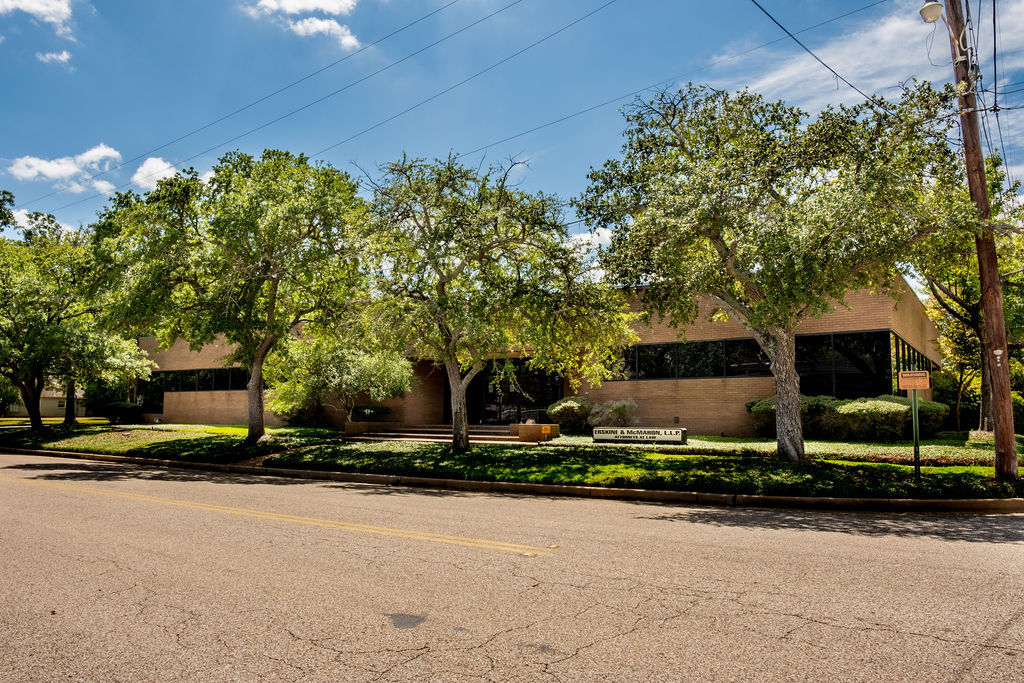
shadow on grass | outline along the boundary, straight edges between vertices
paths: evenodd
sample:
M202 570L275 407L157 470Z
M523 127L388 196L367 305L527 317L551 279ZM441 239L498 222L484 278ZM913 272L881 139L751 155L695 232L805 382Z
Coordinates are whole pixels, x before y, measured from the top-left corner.
M892 536L905 537L923 537L951 541L1024 544L1024 515L937 514L907 513L879 514L875 513L745 509L719 509L695 508L640 516L640 518L675 523L687 523L723 527L770 530L801 530L874 537Z
M267 460L266 465L320 470L460 479L676 490L708 493L893 498L969 498L1012 497L1019 494L1012 485L998 482L977 472L935 471L926 473L919 488L914 481L913 470L904 466L866 463L840 464L818 461L790 463L765 455L696 455L672 456L629 449L590 449L583 447L542 447L477 446L460 455L439 444L387 445L351 443L323 445L292 454L287 453Z

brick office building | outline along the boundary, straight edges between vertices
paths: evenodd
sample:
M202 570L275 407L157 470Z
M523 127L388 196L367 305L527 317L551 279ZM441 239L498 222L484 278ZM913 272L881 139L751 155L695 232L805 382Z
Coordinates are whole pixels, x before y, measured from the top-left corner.
M747 401L776 393L767 361L752 338L735 322L710 320L710 305L702 305L699 321L685 330L685 341L679 338L679 331L657 322L636 329L641 341L626 351L624 376L597 387L583 387L579 392L596 403L630 399L637 403L637 416L645 426L684 426L693 434L746 435L752 433L752 421L744 406ZM820 318L806 320L797 331L797 362L802 394L831 395L843 398L895 393L894 374L901 369L933 369L940 360L933 343L938 333L915 294L903 282L899 298L863 291L848 294L845 305ZM249 378L245 368L224 368L221 360L228 348L216 343L193 353L182 341L160 352L152 338L139 342L159 368L142 392L147 419L166 422L243 423L247 420L245 385ZM466 396L471 424L501 424L543 417L543 408L564 395L568 388L560 378L526 370L518 360L520 391L491 382L486 372L474 380ZM427 360L415 363L416 387L404 397L383 403L391 409L386 419L401 426L450 424L450 408L446 374ZM280 424L282 420L268 412L266 424ZM328 413L329 420L342 425L344 416Z

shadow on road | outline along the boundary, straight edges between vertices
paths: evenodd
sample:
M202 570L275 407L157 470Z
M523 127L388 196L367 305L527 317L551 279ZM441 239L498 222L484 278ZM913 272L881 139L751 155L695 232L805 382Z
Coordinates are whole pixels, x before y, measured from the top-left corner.
M702 508L677 510L670 513L646 515L641 518L669 522L679 522L724 527L759 529L802 530L866 536L892 536L933 538L942 540L987 543L1024 543L1024 515L991 515L952 513L948 514L832 512L762 509L713 509Z
M26 463L3 466L0 470L14 470L39 473L32 478L53 481L121 481L144 480L182 482L197 481L226 484L264 484L287 485L305 483L311 483L310 480L266 476L242 475L211 471L173 468L149 468L142 466L125 466L114 464L87 462L68 462L66 463Z

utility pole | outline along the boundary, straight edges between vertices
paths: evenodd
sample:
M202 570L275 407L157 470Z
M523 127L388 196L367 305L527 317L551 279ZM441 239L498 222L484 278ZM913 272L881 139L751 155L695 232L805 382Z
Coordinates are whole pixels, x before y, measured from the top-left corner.
M991 215L977 113L977 104L971 72L973 66L968 49L961 0L945 0L946 20L949 29L955 79L961 93L959 100L961 126L969 191L983 222L980 236L976 238L976 244L981 290L981 305L984 322L985 340L983 353L987 353L995 445L995 471L998 479L1016 479L1018 475L1018 461L1012 408L1003 300L993 230L990 223Z

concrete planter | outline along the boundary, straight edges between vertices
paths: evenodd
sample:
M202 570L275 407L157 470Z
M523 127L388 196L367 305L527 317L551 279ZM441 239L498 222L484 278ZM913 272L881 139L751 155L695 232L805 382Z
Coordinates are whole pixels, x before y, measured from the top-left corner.
M510 435L516 437L522 442L540 442L549 440L558 437L560 433L558 424L511 424L509 427Z

